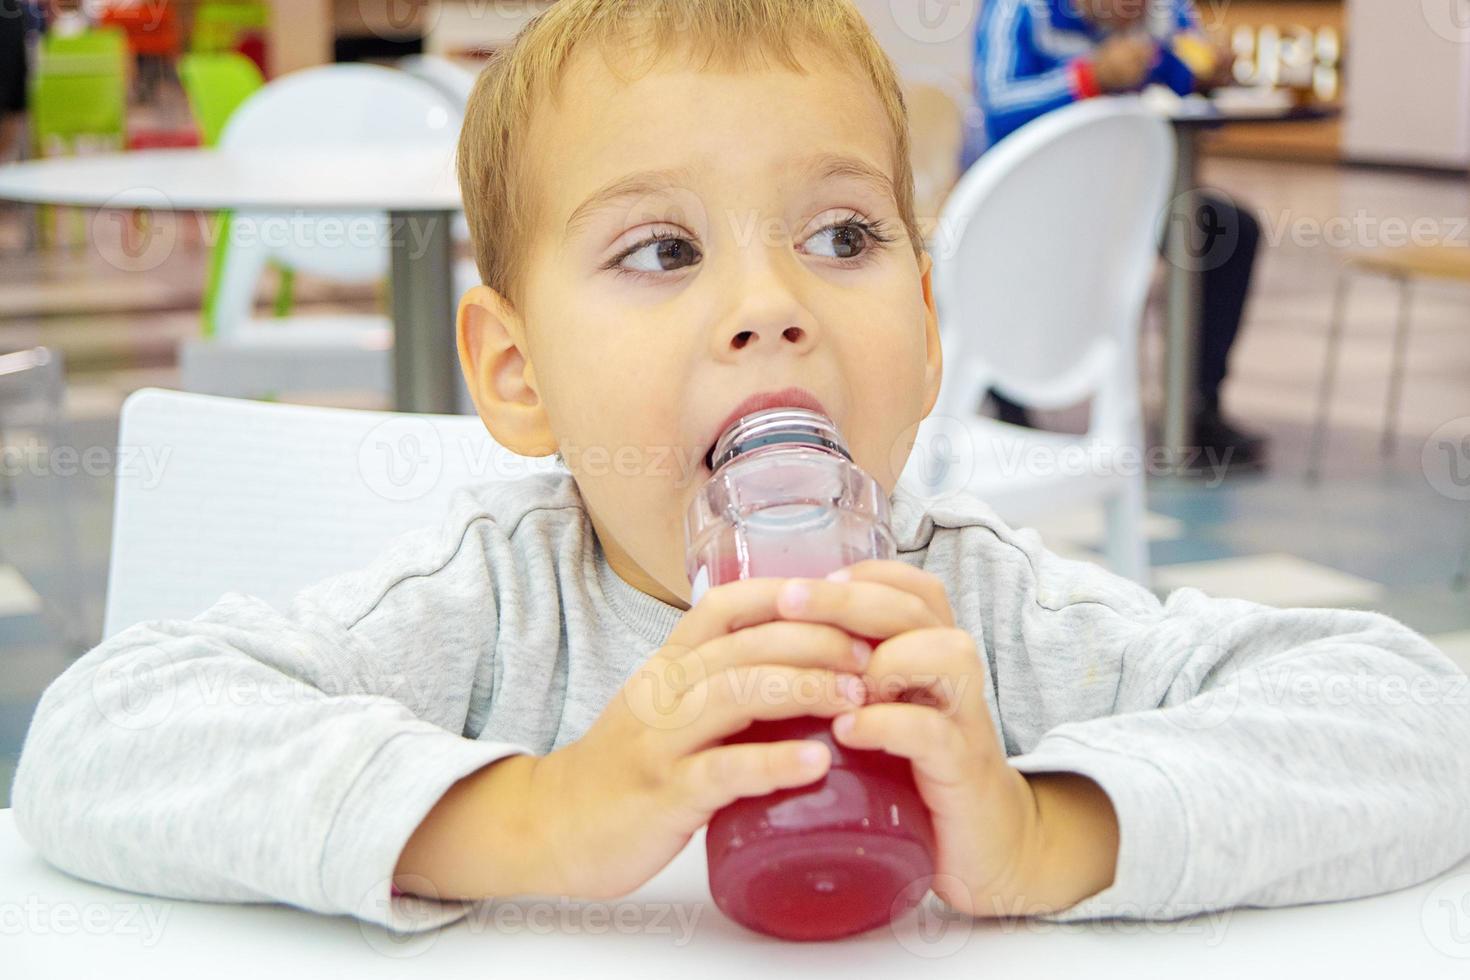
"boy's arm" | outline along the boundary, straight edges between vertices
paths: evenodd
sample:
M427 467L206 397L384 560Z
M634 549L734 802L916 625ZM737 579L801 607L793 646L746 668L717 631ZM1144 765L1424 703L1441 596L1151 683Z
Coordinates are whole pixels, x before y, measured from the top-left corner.
M996 0L983 12L977 34L974 76L977 103L983 113L988 139L993 143L1038 117L1099 92L1087 59L1060 61L1044 56L1037 44L1029 6L1020 0Z
M1024 773L1074 772L1097 782L1112 802L1121 836L1112 885L1058 914L1061 919L1107 916L1167 918L1236 905L1268 906L1356 897L1414 884L1447 868L1470 851L1470 755L1470 691L1465 674L1423 638L1390 618L1366 612L1272 608L1181 589L1161 604L1146 590L1090 565L1062 560L1046 551L1032 532L978 531L989 560L969 573L989 576L982 596L961 597L982 619L997 692L998 716L1011 764Z
M18 830L48 861L77 876L130 890L190 899L287 903L323 913L346 913L408 932L463 916L463 907L390 894L391 877L402 847L439 798L461 778L524 748L464 738L471 689L490 683L496 618L485 546L471 527L409 534L369 568L332 579L299 595L285 614L244 595L228 594L195 620L143 622L113 636L70 666L42 695L24 745L12 792Z

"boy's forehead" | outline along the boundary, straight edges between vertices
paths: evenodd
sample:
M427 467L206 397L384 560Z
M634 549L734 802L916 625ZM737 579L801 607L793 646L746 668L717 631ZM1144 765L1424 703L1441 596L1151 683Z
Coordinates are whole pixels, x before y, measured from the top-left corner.
M542 100L533 117L530 142L534 178L546 192L547 215L560 226L595 193L620 179L640 174L656 174L665 183L690 183L725 172L790 174L789 167L800 160L813 175L825 167L864 179L863 169L884 176L891 191L894 137L873 83L829 59L810 59L805 74L776 68L739 71L698 70L681 58L665 58L633 77L617 76L595 50L574 54L562 79L557 99ZM843 168L842 159L858 166Z

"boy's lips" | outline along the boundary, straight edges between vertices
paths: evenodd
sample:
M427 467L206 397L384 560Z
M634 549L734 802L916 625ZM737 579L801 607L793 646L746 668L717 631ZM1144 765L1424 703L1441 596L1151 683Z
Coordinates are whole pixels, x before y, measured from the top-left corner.
M831 416L818 398L805 388L791 387L784 389L754 394L739 403L709 435L706 452L703 458L708 469L715 442L732 424L747 415L774 408L800 408Z

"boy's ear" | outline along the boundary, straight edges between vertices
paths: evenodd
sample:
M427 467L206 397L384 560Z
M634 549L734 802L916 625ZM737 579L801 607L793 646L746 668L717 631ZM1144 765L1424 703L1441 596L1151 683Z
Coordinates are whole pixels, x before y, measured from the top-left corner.
M926 343L925 390L925 402L923 416L928 417L938 400L943 370L943 354L940 341L937 312L932 285L932 259L926 249L920 253L919 263L923 296L926 309L925 316Z
M483 284L468 290L460 301L457 319L457 345L462 371L479 415L498 444L522 456L544 457L558 450L525 348L524 330L519 318L499 294Z

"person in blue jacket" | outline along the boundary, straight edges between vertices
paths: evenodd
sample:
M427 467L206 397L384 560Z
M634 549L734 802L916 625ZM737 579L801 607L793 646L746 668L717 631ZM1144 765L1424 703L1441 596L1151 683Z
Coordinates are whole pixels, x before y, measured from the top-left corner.
M1157 82L1182 95L1212 86L1218 79L1207 76L1207 62L1228 63L1216 58L1200 30L1192 0L985 0L975 38L974 82L976 98L984 119L984 142L969 141L963 162L966 169L986 149L1039 116L1080 100L1106 94L1134 92ZM1220 392L1243 315L1259 240L1257 219L1219 195L1203 193L1198 220L1222 254L1202 257L1203 315L1197 381L1195 440L1201 447L1228 454L1232 466L1259 466L1265 459L1266 438L1242 431L1223 417ZM1002 420L1029 425L1026 409L995 393Z

